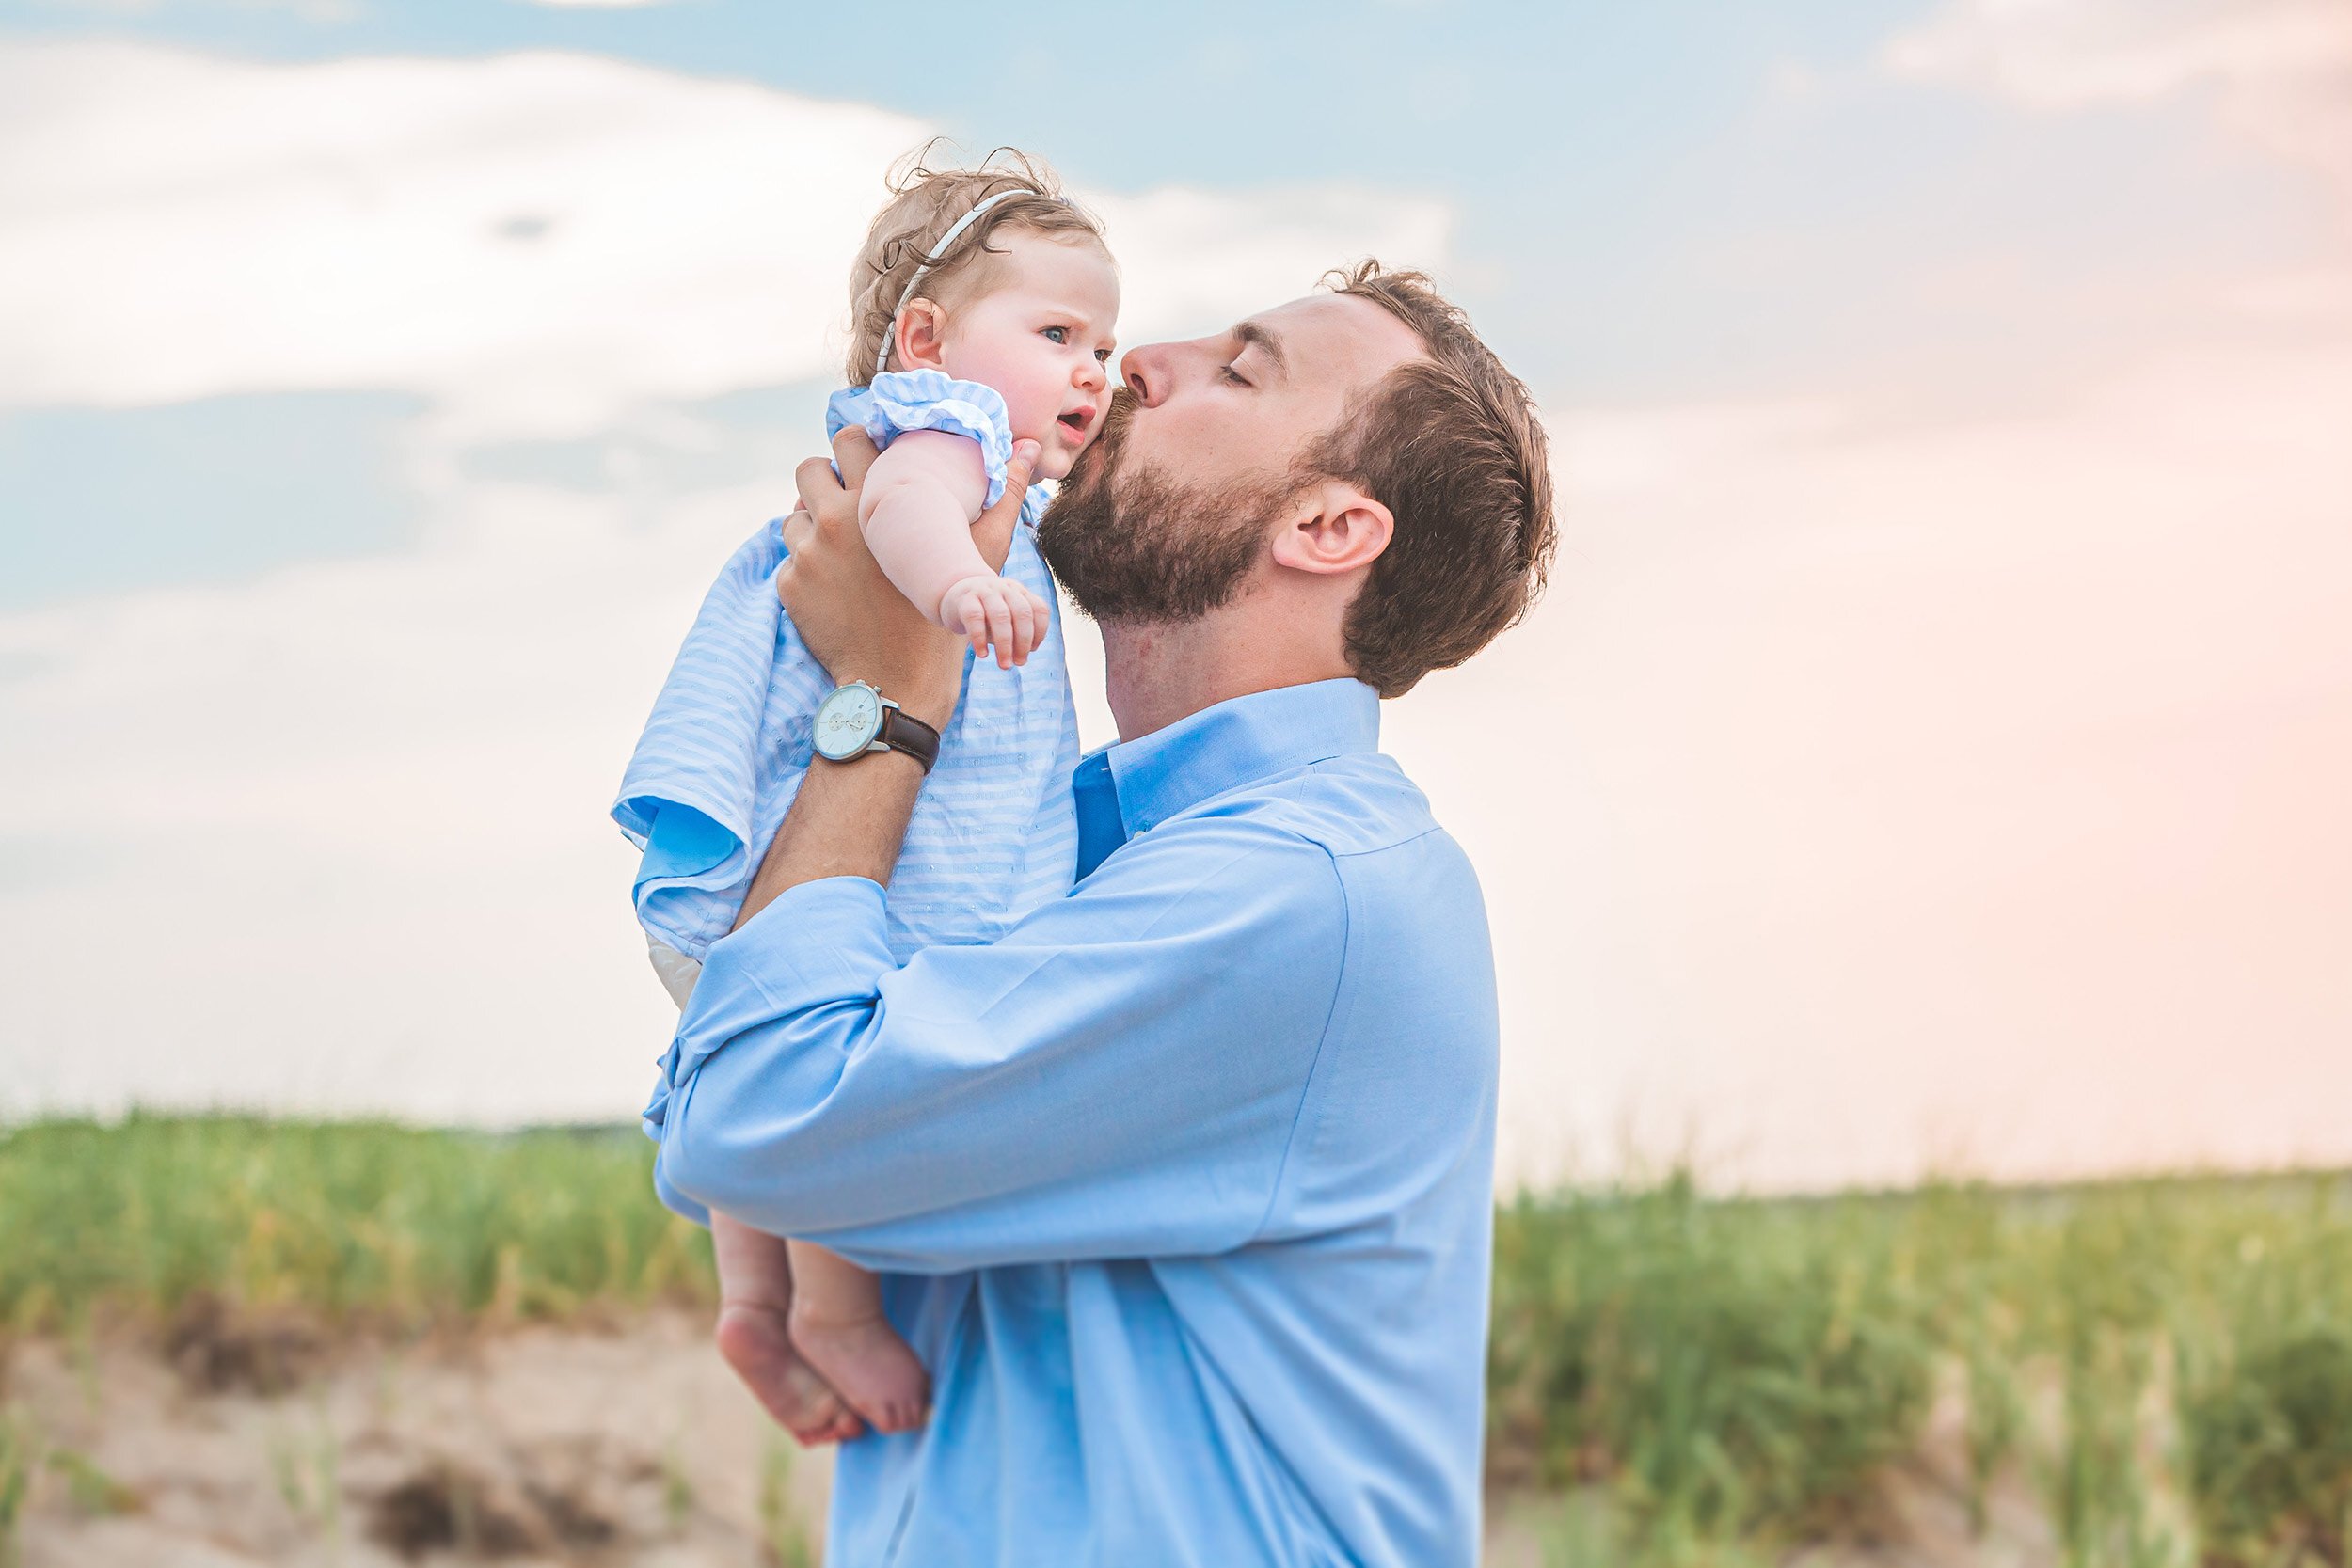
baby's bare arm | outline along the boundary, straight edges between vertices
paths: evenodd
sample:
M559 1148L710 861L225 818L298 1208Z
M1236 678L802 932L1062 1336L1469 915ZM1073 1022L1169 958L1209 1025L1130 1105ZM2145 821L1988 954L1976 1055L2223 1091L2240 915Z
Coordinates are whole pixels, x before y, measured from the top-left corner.
M977 576L994 576L972 539L972 524L981 511L988 479L977 443L969 437L940 431L918 431L902 434L876 460L860 493L859 522L870 553L891 581L930 621L942 626L942 601L950 587Z

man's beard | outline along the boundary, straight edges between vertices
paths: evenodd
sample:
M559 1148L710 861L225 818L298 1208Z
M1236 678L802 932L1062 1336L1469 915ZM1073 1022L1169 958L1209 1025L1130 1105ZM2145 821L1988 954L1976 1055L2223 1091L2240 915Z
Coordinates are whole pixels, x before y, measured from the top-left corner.
M1267 531L1297 491L1295 483L1255 480L1213 486L1184 483L1162 467L1123 461L1123 444L1136 401L1123 387L1114 392L1100 436L1065 482L1038 527L1038 542L1044 560L1078 607L1096 621L1180 622L1197 618L1233 600L1266 546Z

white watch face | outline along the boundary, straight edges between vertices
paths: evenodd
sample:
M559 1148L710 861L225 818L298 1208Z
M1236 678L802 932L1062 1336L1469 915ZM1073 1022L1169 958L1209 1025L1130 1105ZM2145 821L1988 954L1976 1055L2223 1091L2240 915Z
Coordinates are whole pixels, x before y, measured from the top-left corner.
M818 754L832 761L843 761L863 752L876 739L882 730L883 710L879 693L868 686L854 683L837 688L820 705L815 717L814 748Z

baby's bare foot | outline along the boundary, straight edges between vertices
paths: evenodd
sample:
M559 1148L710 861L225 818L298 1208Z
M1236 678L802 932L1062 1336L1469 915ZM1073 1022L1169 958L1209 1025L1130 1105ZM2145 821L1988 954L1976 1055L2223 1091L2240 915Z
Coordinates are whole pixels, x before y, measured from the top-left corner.
M905 1342L879 1312L834 1319L811 1309L807 1293L796 1297L790 1318L790 1340L804 1360L853 1410L881 1433L909 1431L920 1425L928 1413L929 1375Z
M851 1440L863 1434L863 1424L821 1376L794 1348L785 1311L761 1303L730 1302L722 1306L715 1335L723 1356L774 1419L804 1446Z

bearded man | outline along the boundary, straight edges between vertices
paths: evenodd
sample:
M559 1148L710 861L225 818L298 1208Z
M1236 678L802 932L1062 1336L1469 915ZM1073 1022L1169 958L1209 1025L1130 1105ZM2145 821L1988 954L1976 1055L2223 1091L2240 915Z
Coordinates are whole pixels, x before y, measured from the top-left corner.
M923 777L920 761L889 750L812 768L765 859L737 931L712 947L666 1068L658 1186L681 1212L716 1209L771 1233L809 1239L883 1275L888 1315L931 1372L934 1405L923 1430L845 1444L837 1464L827 1556L842 1565L1462 1565L1477 1560L1498 1034L1490 944L1473 870L1377 740L1378 701L1470 656L1527 610L1554 544L1544 436L1527 393L1422 277L1365 264L1327 292L1265 311L1214 338L1129 352L1110 419L1042 522L1040 544L1071 597L1100 623L1120 741L1078 768L1079 882L992 945L927 949L898 969L884 942L883 892ZM873 567L856 527L856 489L874 453L857 431L803 469L781 590L799 631L837 681L863 680L937 730L959 701L964 644L926 623ZM841 1411L790 1367L738 1362L773 1411L804 1438L841 1433ZM979 528L1001 559L1013 514L1000 506Z

